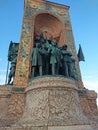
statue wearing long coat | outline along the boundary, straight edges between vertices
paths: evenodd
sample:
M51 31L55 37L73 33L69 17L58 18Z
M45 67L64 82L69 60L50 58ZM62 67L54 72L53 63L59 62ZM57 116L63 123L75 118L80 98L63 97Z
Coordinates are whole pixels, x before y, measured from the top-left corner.
M42 56L40 52L40 49L36 47L37 48L33 48L31 55L31 59L30 57L32 66L38 66L36 65L41 66L42 66Z
M54 47L52 47L50 59L50 64L54 64L57 63L56 52L56 48Z

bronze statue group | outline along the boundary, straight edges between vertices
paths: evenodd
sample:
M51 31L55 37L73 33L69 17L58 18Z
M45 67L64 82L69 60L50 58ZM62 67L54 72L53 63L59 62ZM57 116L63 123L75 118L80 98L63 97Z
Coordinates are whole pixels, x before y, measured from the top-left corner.
M32 69L31 70L31 77L41 76L46 75L61 75L65 76L69 78L70 77L75 78L74 76L74 72L73 72L75 69L75 61L73 57L72 59L72 54L68 51L67 50L67 46L65 43L64 45L60 47L58 46L58 42L51 37L49 39L45 39L42 34L38 37L35 37L34 41L34 45L32 50L30 58L31 62Z
M30 56L31 68L31 74L30 78L33 78L38 76L49 75L62 75L67 77L70 78L70 77L75 79L75 60L76 59L72 58L72 54L68 51L67 50L67 45L65 44L59 48L58 43L56 40L54 40L52 36L48 39L46 39L42 36L44 35L42 33L39 37L35 37L34 39L34 43L32 51ZM8 64L10 61L10 71L8 75L8 79L7 84L13 84L13 79L15 74L16 64L17 59L18 51L19 44L15 43L12 42L12 40L9 47L8 56Z

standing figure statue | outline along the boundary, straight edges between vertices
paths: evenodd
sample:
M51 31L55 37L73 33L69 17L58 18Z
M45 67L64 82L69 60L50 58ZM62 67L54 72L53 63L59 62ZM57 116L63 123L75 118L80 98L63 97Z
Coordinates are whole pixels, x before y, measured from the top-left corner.
M72 54L71 53L67 51L67 45L63 45L61 49L62 54L63 58L63 64L64 74L66 77L70 77L71 75L71 67L72 59L71 58Z
M69 68L71 68L70 73L70 77L74 78L75 79L76 79L75 74L76 70L75 65L75 59L71 57L70 58L70 63L71 67Z
M36 69L38 66L39 72L40 77L42 74L42 55L39 53L40 43L36 42L38 43L35 43L35 46L32 51L30 59L31 60L32 68L32 77L35 77L36 76L35 72L36 74Z
M17 58L18 53L19 43L15 43L11 41L9 46L8 55L8 65L10 61L10 71L8 75L8 83L6 78L7 85L8 84L10 84L8 85L13 84L12 77L14 79L15 72L16 68L16 64ZM7 71L8 73L8 68Z
M50 61L52 73L52 75L55 75L56 73L56 71L57 67L56 69L57 60L56 53L56 49L57 43L56 42L52 42L52 45L50 49Z
M62 57L63 59L61 51L59 47L56 47L56 57L57 61L56 68L56 73L57 75L60 74L60 70L62 67Z
M15 56L11 62L11 64L10 71L8 77L8 85L13 84L13 80L11 83L12 78L14 78L16 66L17 56L16 57Z
M47 52L47 53L48 54L44 55L44 59L45 73L46 75L50 74L50 57L51 53L50 55L51 46L52 48L51 41L50 43L47 39L46 41L45 39L44 48Z
M43 74L43 58L46 53L47 55L47 51L42 47L41 48L41 43L37 42L36 44L35 42L35 46L32 51L30 59L31 60L32 68L32 77L34 77L38 75L42 76ZM37 75L37 67L39 71Z

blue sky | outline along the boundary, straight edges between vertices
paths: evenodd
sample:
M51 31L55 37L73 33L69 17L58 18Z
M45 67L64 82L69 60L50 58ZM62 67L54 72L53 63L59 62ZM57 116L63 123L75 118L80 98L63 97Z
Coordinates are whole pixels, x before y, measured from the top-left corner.
M79 44L81 44L83 52L84 52L85 60L85 62L80 62L80 66L83 82L85 87L91 90L95 90L98 93L98 48L98 0L47 0L49 1L70 6L70 11L69 9L70 14L74 37L75 42L77 51L78 51ZM5 79L7 64L7 55L9 44L11 40L15 42L20 42L20 38L22 26L23 13L24 7L24 0L0 0L0 84L4 84L5 83Z

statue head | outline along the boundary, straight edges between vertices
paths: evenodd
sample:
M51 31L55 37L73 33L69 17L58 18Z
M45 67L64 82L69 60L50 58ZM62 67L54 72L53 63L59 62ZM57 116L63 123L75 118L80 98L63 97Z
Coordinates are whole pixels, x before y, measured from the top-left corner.
M57 42L52 42L53 47L54 46L57 46Z
M38 48L40 48L40 46L41 46L39 42L38 42L34 45Z
M60 48L66 50L67 49L67 45L65 44Z

